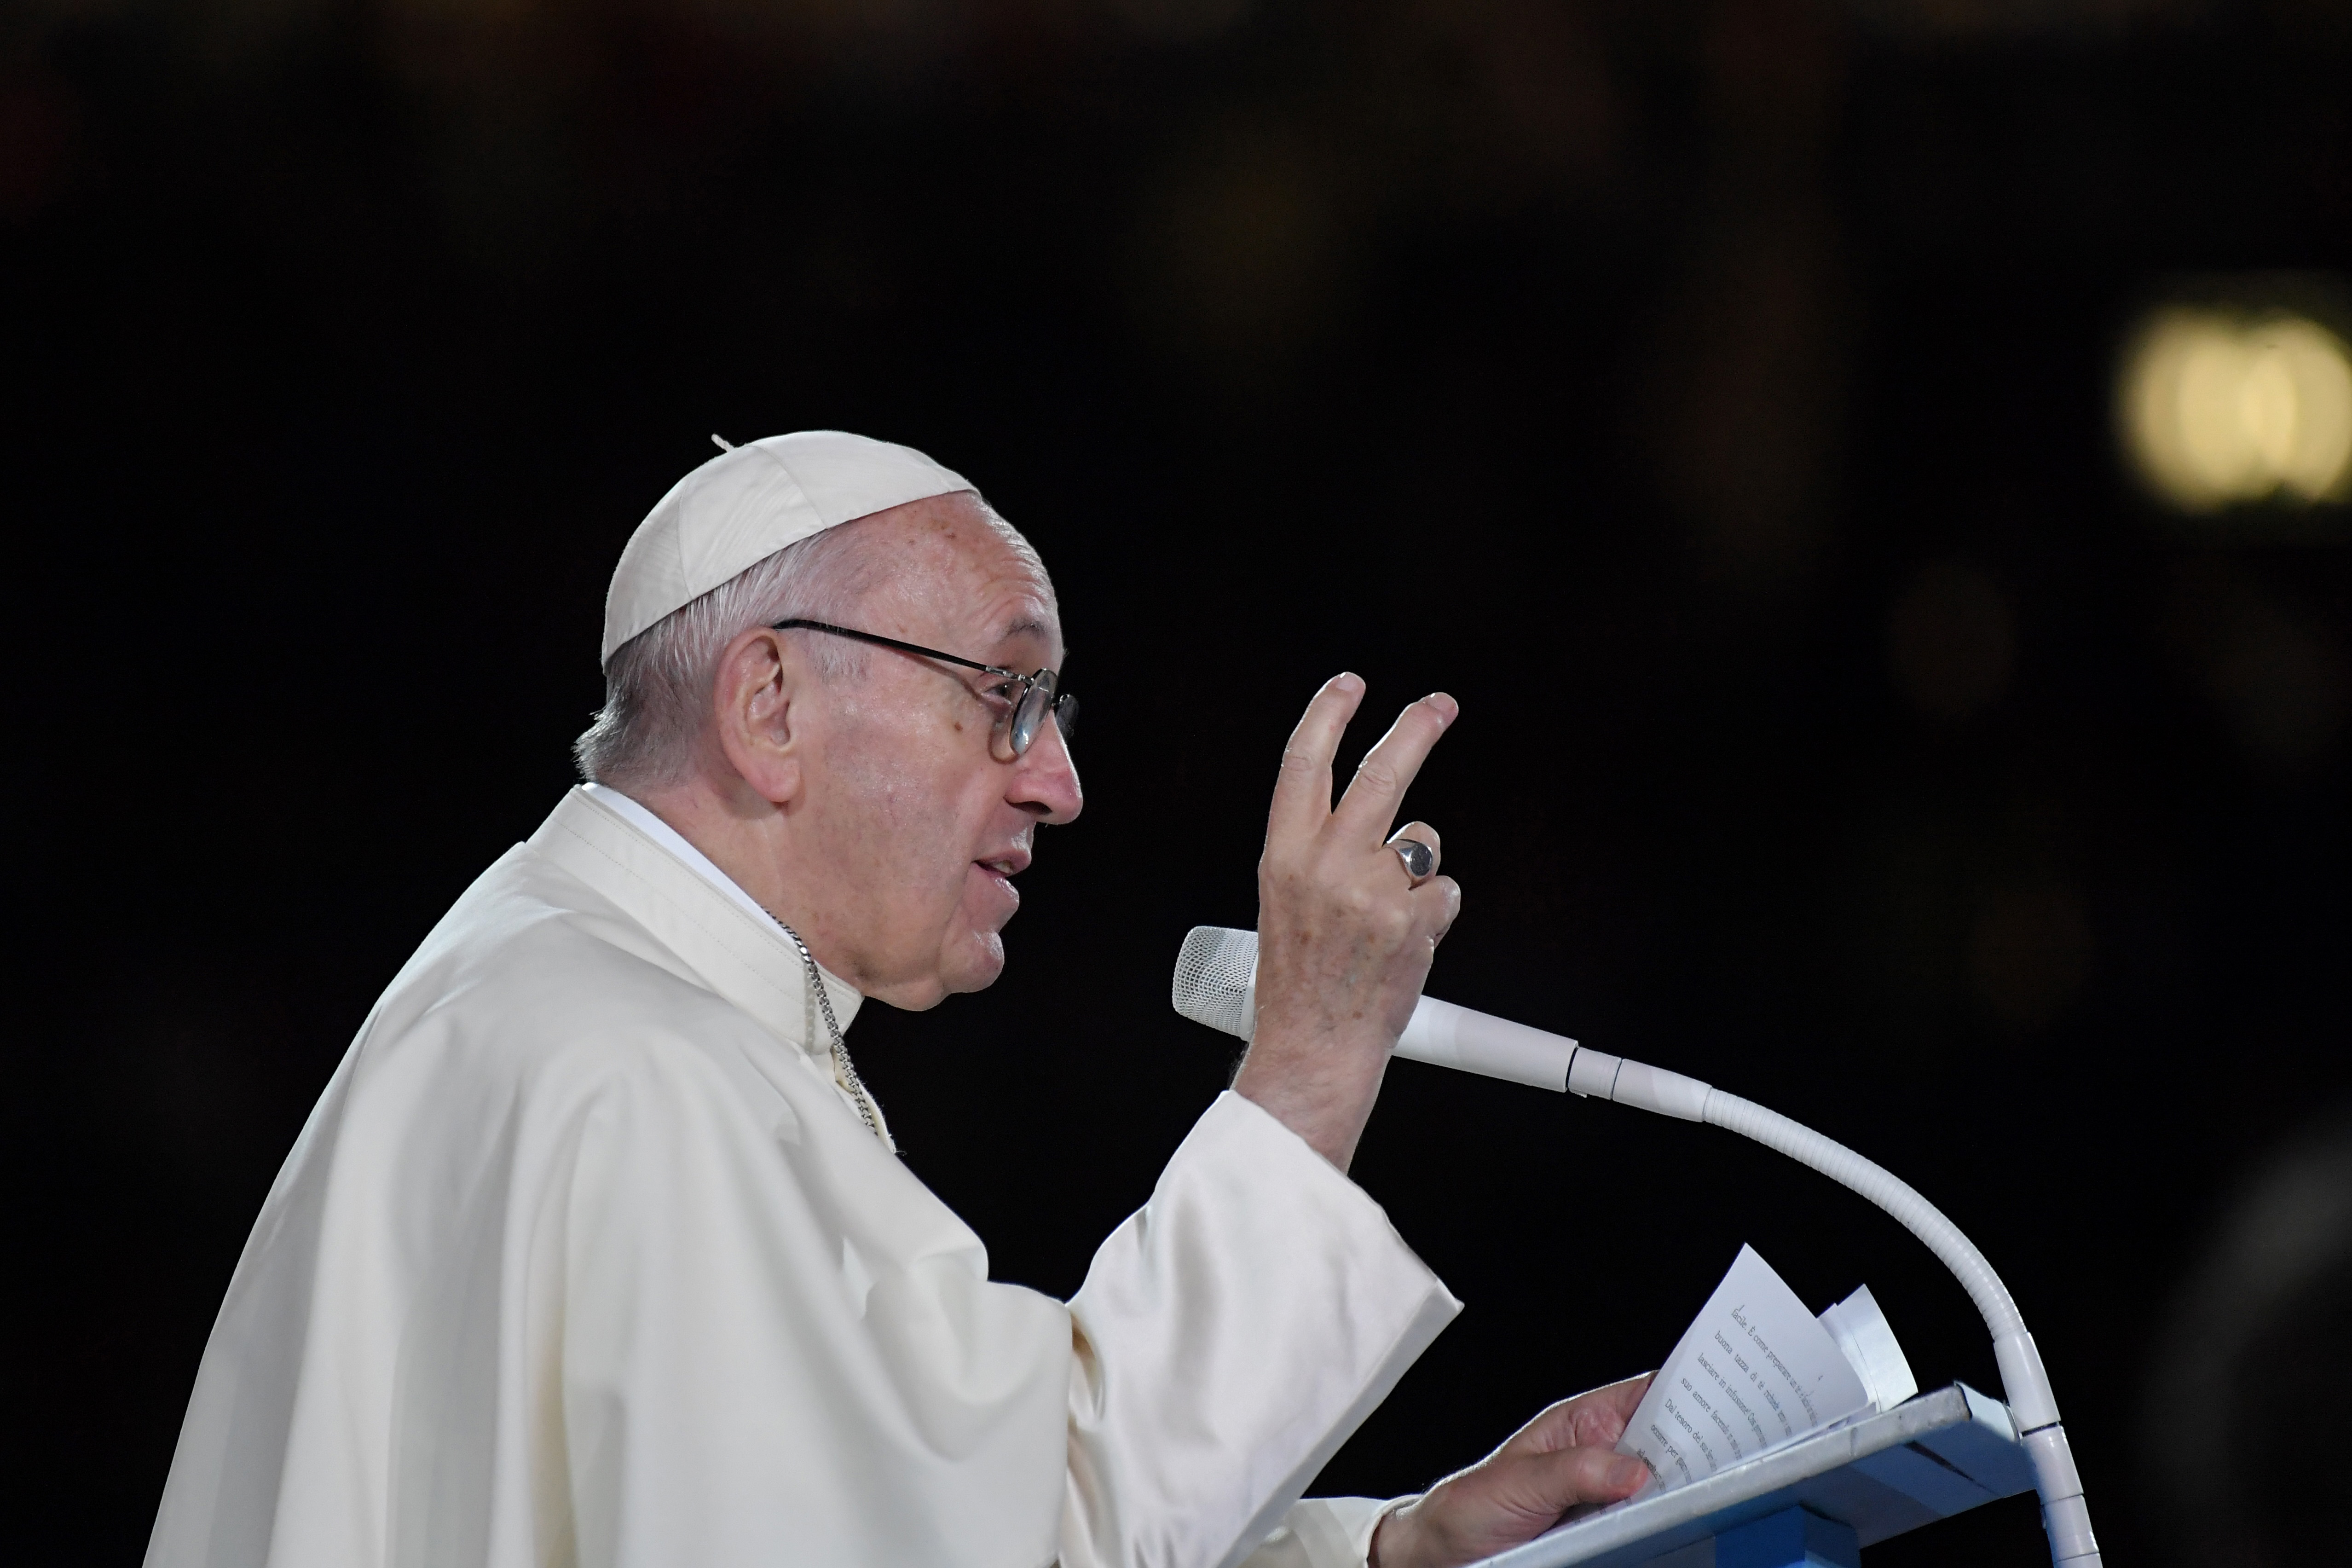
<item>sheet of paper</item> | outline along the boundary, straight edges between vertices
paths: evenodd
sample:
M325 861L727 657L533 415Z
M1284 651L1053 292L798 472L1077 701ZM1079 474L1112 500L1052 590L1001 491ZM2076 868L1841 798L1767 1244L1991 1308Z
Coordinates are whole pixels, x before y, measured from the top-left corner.
M1746 1246L1664 1365L1633 1416L1617 1450L1643 1458L1663 1489L1677 1488L1873 1408L1872 1395L1832 1334L1752 1248Z
M1819 1320L1864 1383L1874 1411L1889 1410L1917 1394L1917 1384L1899 1343L1866 1285L1821 1314Z

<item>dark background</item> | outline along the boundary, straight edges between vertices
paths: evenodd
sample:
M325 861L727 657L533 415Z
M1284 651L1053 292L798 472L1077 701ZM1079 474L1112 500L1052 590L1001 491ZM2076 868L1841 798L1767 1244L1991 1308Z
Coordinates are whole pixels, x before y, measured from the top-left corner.
M1279 742L1322 677L1364 672L1379 715L1438 687L1464 711L1414 792L1467 896L1432 990L1704 1078L1796 1115L1893 1166L1953 1215L2004 1271L2047 1355L2111 1561L2159 1562L2290 1473L2219 1362L2233 1253L2263 1202L2318 1226L2352 1180L2323 1158L2346 1100L2347 564L2342 510L2175 520L2139 496L2113 453L2108 392L2121 334L2176 281L2352 268L2352 19L2342 5L2074 0L897 0L790 6L743 0L32 0L0 14L0 264L16 921L6 1122L12 1562L131 1563L141 1552L207 1326L270 1176L373 997L461 888L553 805L593 707L602 589L623 540L709 441L834 425L914 444L973 477L1045 552L1064 597L1089 810L1043 842L1002 984L921 1016L868 1009L853 1039L919 1173L989 1239L999 1276L1065 1293L1231 1068L1233 1047L1168 1011L1167 973L1188 925L1252 922L1254 861ZM1469 1310L1331 1467L1321 1489L1399 1492L1475 1457L1546 1400L1655 1363L1744 1240L1817 1306L1869 1281L1926 1384L1999 1385L1981 1324L1927 1254L1856 1199L1725 1133L1399 1065L1356 1171ZM2021 1498L1872 1551L1881 1565L2046 1562L2034 1508ZM2340 1323L2339 1290L2264 1340L2284 1355Z

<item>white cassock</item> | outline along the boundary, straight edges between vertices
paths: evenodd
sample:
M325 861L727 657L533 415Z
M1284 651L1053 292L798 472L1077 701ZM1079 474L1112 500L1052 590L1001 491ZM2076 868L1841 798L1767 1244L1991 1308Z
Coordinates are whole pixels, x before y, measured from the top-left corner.
M1107 1239L1071 1303L988 1279L983 1246L864 1124L837 1076L798 950L751 900L642 806L596 788L576 791L459 900L382 996L311 1115L266 1200L205 1350L150 1545L150 1568L480 1568L824 1564L1192 1567L1360 1564L1380 1503L1297 1498L1318 1469L1459 1308L1366 1194L1263 1110L1228 1092L1213 1103L1166 1167L1148 1205ZM826 974L831 1005L845 1026L861 998Z

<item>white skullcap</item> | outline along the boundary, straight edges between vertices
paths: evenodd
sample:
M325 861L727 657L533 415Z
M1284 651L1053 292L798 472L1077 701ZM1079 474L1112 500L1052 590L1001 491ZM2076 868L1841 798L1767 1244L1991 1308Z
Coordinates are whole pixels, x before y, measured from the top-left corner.
M828 529L908 502L975 489L967 480L911 448L839 431L806 431L764 438L726 450L681 479L651 510L625 545L607 595L602 661L606 664L623 643L777 551Z

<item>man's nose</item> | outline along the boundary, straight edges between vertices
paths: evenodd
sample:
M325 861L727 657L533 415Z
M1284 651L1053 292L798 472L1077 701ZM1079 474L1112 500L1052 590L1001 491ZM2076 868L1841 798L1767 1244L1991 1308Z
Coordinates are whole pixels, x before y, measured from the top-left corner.
M1083 788L1057 722L1051 720L1039 730L1027 751L1015 762L1012 784L1007 797L1011 803L1039 816L1046 824L1061 824L1074 820L1083 809Z

